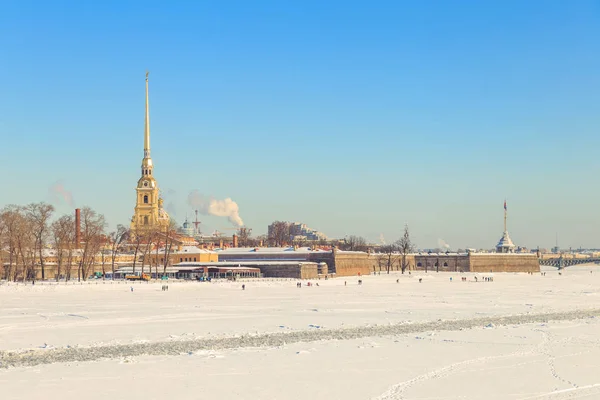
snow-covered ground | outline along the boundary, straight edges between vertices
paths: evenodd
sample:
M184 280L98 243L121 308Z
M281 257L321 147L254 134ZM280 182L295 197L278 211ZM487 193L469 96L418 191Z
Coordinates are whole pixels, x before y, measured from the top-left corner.
M294 280L245 281L246 290L241 290L242 282L202 283L169 283L169 292L161 291L162 283L108 283L44 285L0 285L0 362L5 368L0 369L0 399L38 399L55 392L62 400L118 398L137 399L233 399L535 399L600 398L600 267L591 265L571 267L559 275L555 269L545 269L546 274L493 274L494 282L482 281L486 274L428 273L364 276L359 286L357 277L312 281L319 284L298 289Z

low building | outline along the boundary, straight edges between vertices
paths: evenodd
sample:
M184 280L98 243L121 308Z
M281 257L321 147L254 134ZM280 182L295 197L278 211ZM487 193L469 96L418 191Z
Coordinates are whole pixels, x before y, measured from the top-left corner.
M173 266L172 268L192 268L194 272L206 277L227 277L231 275L238 277L256 276L257 270L260 277L276 278L315 279L319 276L319 268L327 268L314 262L296 261L245 261L241 262L193 263L195 262L181 263Z
M167 265L173 265L186 262L217 262L219 258L217 253L206 249L202 249L195 246L177 246L170 251L168 258L169 259ZM154 251L145 256L147 257L146 264L153 265L157 263L160 265L164 265L165 255L165 249L158 249L158 251Z

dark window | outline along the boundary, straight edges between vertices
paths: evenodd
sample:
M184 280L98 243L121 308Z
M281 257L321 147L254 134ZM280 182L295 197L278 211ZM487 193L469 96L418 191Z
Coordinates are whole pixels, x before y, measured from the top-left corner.
M422 265L422 263L420 262L416 264L418 265L416 266L421 267Z
M183 262L183 258L180 258L180 262Z
M143 200L144 204L148 204L148 196L146 195L144 195Z
M444 262L443 266L446 267L448 266L448 263L446 262Z
M194 257L194 262L196 262L196 257Z

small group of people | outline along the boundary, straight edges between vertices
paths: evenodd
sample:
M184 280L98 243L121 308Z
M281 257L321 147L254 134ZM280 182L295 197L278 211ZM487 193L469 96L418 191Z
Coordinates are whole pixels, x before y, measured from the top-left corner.
M162 291L168 291L168 285L162 285Z
M306 286L310 287L313 286L313 283L309 282L308 283L307 281ZM301 288L302 287L302 283L300 282L297 283L297 288ZM314 284L315 286L319 286L319 283L318 282Z

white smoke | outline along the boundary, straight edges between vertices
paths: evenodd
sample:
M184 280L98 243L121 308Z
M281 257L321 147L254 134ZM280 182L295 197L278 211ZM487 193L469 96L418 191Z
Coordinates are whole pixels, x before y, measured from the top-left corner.
M193 190L188 196L188 203L193 209L197 209L201 213L205 215L211 215L223 217L227 217L232 224L237 227L242 227L244 224L239 214L239 207L237 203L230 198L220 200L202 195L198 190Z
M381 233L379 238L380 242L381 245L385 245L386 243L385 237L384 237L383 233Z
M446 243L443 239L438 239L438 246L441 248L449 249L450 247L450 245Z
M66 203L69 207L74 207L74 201L73 196L71 192L65 189L64 183L61 179L53 184L48 188L49 195L52 203L57 204Z

